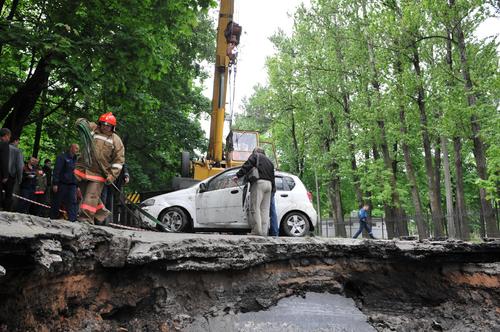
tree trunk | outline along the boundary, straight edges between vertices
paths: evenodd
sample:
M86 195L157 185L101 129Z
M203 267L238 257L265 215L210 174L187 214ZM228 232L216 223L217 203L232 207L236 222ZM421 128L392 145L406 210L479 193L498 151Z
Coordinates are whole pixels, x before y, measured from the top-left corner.
M427 179L429 199L431 207L431 213L434 226L434 237L442 237L444 233L443 225L442 221L443 217L440 202L439 192L436 186L435 172L432 161L432 157L430 136L428 130L428 124L425 103L425 93L422 84L419 82L417 89L417 103L420 113L420 120L422 140L424 151L424 160ZM422 76L420 65L418 50L414 47L412 60L417 77L421 80Z
M334 176L330 183L330 199L332 204L334 220L335 224L335 232L336 232L335 236L340 237L347 237L344 221L342 206L341 200L340 179L338 176Z
M466 212L464 190L462 165L461 156L461 141L460 137L456 137L453 139L454 157L454 161L456 173L456 198L455 209L452 217L455 234L456 237L464 240L468 240L470 236ZM446 81L450 91L453 89L455 80L453 76L454 69L453 66L452 41L452 27L447 27L446 30L447 35L446 46L446 54L445 58L450 74L449 78ZM452 187L451 180L451 173L448 159L448 169L446 169L446 159L445 162L445 181L448 216L450 210L453 210L453 205L449 207L449 200L452 199L452 193L449 193L448 186ZM443 135L441 139L445 143L446 147L443 147L443 154L447 157L447 143L446 139ZM454 237L450 229L450 217L447 219L449 231L449 236ZM446 179L447 175L450 179L450 181Z
M425 222L417 179L414 168L409 147L404 138L403 140L402 149L405 162L405 166L410 186L412 201L413 205L415 209L415 218L419 239L424 239L428 238L428 231L427 226ZM407 135L407 131L406 124L404 107L400 104L400 119L401 125L400 130L404 137Z
M464 33L463 32L461 22L457 20L455 28L456 38L460 56L461 70L464 81L465 82L464 87L467 97L468 105L473 108L476 104L476 96L473 90L473 84L470 75L467 56ZM487 167L484 144L480 136L480 124L476 114L474 113L471 117L472 138L474 147L473 150L476 162L476 166L479 177L483 180L487 180ZM480 203L482 217L485 223L486 229L486 236L491 237L500 237L500 233L494 214L492 205L487 198L486 188L482 187L479 190ZM455 4L455 0L449 0L450 7L454 7Z
M366 204L369 206L369 210L372 211L373 211L374 205L373 207L372 192L370 191L365 191L364 194L365 199L364 200L364 204ZM364 156L365 163L368 163L370 159L370 151L365 149ZM368 217L368 218L371 223L371 218L372 214L371 212Z
M353 184L355 191L356 199L359 206L363 204L363 197L362 192L360 186L360 180L358 174L355 152L355 147L353 142L354 138L352 131L350 119L350 112L349 95L346 93L344 93L343 100L343 108L347 118L346 125L348 134L349 144L349 151L351 158L351 168L353 179Z
M461 153L462 145L460 137L456 137L453 139L454 147L454 158L456 177L456 212L460 237L463 240L470 240L470 231L467 213L466 209L464 188L462 158Z
M452 182L451 177L449 156L448 149L448 144L447 139L443 136L441 136L441 147L443 158L444 174L444 178L446 197L446 205L447 215L446 222L447 220L448 237L456 239L456 238L460 238L460 234L457 230L455 220L455 216L453 202L453 197Z
M403 155L405 163L405 167L410 187L412 202L415 209L415 220L419 237L419 239L425 239L429 237L427 226L425 222L417 179L413 163L411 159L411 154L410 149L407 143L407 136L408 132L406 124L405 105L401 102L399 104L400 131L403 137L402 144ZM400 54L396 54L397 58L395 64L395 68L398 79L396 81L397 91L400 96L404 95L403 87L401 83L401 77L402 73L401 62L399 59Z
M396 182L396 175L392 167L392 162L387 141L387 136L385 132L385 121L381 119L379 113L378 116L377 124L380 130L380 145L384 162L384 166L389 170L391 175L389 179L391 187L391 204L383 204L387 219L387 235L391 238L398 236L408 235L408 228L404 226L403 217L401 211L401 204ZM382 107L379 77L377 67L375 61L375 52L370 38L365 32L365 40L368 52L368 58L371 74L371 84L376 93L377 101L376 109ZM363 11L363 17L367 17L366 4L364 0L361 7ZM374 149L374 155L376 150Z
M20 137L24 124L33 110L39 97L48 84L48 79L49 75L48 64L50 56L47 56L40 59L34 73L18 91L12 95L0 109L0 121L7 117L4 123L4 127L11 129L13 137Z
M335 225L335 235L341 237L346 237L346 232L343 215L343 211L341 197L340 178L338 174L339 170L339 164L333 159L330 165L331 173L329 183L329 197L333 211L332 216L333 214ZM328 113L328 119L331 135L325 139L325 150L327 153L330 149L332 144L334 144L338 136L338 125L337 121L332 113Z
M436 191L438 194L438 201L441 208L442 208L441 186L441 166L442 162L441 155L441 146L440 139L438 139L434 148L434 168L435 174L434 178L435 182L435 187ZM444 222L444 217L442 218L443 222ZM444 228L444 223L443 226Z
M360 188L359 177L357 173L357 166L355 152L354 140L354 136L352 132L351 124L350 107L350 93L347 88L349 79L344 73L342 76L342 83L339 89L341 93L342 97L342 106L346 119L346 125L349 143L349 150L351 162L351 168L354 188L357 202L358 206L363 204L363 200L362 193ZM337 58L338 63L342 66L344 66L344 56L341 48L339 44L336 44L335 50ZM334 31L341 31L338 27L337 20L336 16L333 17L334 23Z
M16 13L19 2L19 0L13 0L11 6L9 13L6 18L7 21L12 21ZM4 1L3 0L0 4L0 12L4 5ZM0 43L0 55L2 54L3 44Z
M43 122L45 115L47 107L47 88L45 88L42 93L42 104L40 108L40 112L37 119L36 124L35 136L33 144L33 151L32 156L38 158L38 152L39 154L41 136L42 134Z
M384 202L384 207L383 205L384 210L385 220L386 229L388 238L391 239L397 236L397 231L395 223L395 213L394 208L390 206L387 202ZM375 145L372 147L373 157L375 161L380 159L380 155L378 150L376 146ZM370 206L370 209L372 209L372 206ZM371 193L370 196L371 198Z
M301 160L301 155L297 138L296 126L295 119L295 115L293 109L291 111L291 122L292 120L291 127L292 141L294 152L295 150L295 174L297 174L297 176L302 177L303 173L303 166Z
M397 236L408 235L408 230L404 226L400 209L400 201L399 194L397 190L396 178L392 169L392 160L390 156L385 129L385 121L378 116L377 124L380 130L381 146L384 164L387 170L390 170L391 200L390 208L394 208L394 214L393 221L395 221L394 233L392 237ZM369 64L372 76L371 78L372 86L376 92L377 100L376 108L381 107L381 96L379 79L378 77L378 73L375 62L375 52L371 41L369 37L365 35L369 59ZM366 5L364 2L362 7L363 11L363 16L366 17ZM388 235L390 226L388 221L387 225L388 227Z

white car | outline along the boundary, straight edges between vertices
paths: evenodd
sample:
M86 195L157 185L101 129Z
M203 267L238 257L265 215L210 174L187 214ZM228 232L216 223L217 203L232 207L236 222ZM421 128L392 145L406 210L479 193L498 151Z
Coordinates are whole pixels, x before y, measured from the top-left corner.
M199 231L227 231L237 233L250 232L247 215L248 207L248 188L241 178L236 184L232 179L240 168L235 166L188 188L149 198L140 204L143 209L161 222L162 226L157 225L160 229L170 232ZM312 203L312 197L298 177L288 173L276 171L275 175L276 191L275 198L278 220L280 227L280 234L290 236L305 236L316 227L317 215ZM142 217L145 222L152 223L148 218Z

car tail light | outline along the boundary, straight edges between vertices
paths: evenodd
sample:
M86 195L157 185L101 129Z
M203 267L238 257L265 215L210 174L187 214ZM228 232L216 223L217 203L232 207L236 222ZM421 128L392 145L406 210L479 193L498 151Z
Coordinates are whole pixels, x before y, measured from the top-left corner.
M307 194L308 198L311 203L313 202L313 196L311 192L307 192Z

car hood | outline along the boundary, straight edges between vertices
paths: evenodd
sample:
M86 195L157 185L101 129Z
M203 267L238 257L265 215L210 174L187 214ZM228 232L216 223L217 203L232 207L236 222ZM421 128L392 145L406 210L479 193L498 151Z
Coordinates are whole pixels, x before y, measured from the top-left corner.
M185 199L191 196L194 198L195 195L197 191L197 186L196 186L188 188L184 189L183 189L168 193L153 197L152 198L156 200L165 202L176 201L180 199Z

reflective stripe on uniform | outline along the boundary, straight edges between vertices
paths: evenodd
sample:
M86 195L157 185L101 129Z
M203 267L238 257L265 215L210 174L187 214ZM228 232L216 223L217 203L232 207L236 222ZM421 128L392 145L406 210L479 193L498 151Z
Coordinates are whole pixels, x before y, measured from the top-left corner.
M113 168L115 168L120 170L124 167L123 166L122 164L115 163L110 166Z
M113 139L102 135L95 134L94 133L93 138L102 140L107 142L111 144L113 144Z
M77 169L75 169L74 172L75 175L79 176L79 177L87 180L91 180L99 182L106 182L106 180L104 177L92 175L87 174Z
M104 204L100 203L102 204L98 204L96 208L96 211L103 209L105 207Z
M83 203L79 207L83 210L91 211L89 212L95 213L97 212L97 208L94 207L90 205Z

